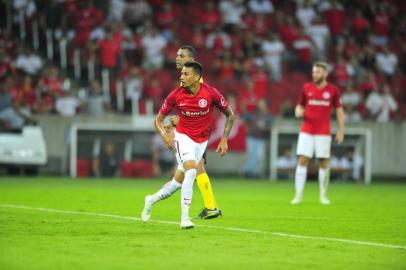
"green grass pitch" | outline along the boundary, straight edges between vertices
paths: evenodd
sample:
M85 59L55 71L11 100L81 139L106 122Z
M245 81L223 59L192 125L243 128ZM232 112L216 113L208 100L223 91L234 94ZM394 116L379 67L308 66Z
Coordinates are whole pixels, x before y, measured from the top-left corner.
M180 209L179 191L172 197L155 205L151 222L144 224L138 218L143 207L144 195L154 192L164 184L165 180L122 180L108 179L102 180L86 179L74 180L66 178L4 178L0 178L0 269L166 269L250 269L406 269L406 184L392 183L374 183L369 186L346 183L332 183L330 187L331 206L323 206L318 203L318 187L316 182L311 182L306 185L304 203L292 207L289 202L293 195L293 181L276 182L221 179L213 179L214 191L224 213L222 218L211 220L195 220L196 227L190 231L179 229ZM202 206L201 194L195 186L194 199L191 210L192 215L197 215Z

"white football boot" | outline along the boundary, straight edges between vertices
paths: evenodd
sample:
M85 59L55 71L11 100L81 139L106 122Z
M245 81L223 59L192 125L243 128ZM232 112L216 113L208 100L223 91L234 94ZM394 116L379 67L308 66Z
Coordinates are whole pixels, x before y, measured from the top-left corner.
M330 201L326 195L320 195L320 203L324 205L330 205L331 202Z
M180 225L181 229L191 229L195 226L193 222L189 219L191 218L182 218L181 221Z
M141 215L141 220L144 222L148 222L151 216L152 208L151 195L147 195L145 198L145 203L144 208Z
M295 205L299 204L299 202L300 204L303 198L303 195L301 194L296 194L294 198L291 200L290 204Z

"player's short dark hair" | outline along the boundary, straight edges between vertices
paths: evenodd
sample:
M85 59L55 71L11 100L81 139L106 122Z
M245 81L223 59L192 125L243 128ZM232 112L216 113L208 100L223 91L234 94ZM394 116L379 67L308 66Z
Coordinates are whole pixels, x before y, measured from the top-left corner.
M313 63L313 67L320 67L324 69L326 71L328 71L328 64L326 62L320 61L315 62Z
M183 67L192 68L194 73L200 76L201 77L203 73L203 68L201 64L195 61L187 61L183 66Z
M189 45L183 45L179 48L182 49L186 50L188 51L190 56L193 57L195 57L196 53L196 51L193 46Z

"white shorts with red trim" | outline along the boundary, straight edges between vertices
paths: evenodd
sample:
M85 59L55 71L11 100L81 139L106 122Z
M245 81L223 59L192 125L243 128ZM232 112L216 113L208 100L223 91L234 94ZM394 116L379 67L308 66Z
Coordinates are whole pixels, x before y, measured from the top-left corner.
M176 157L178 164L178 169L184 172L185 170L182 164L186 161L193 160L197 163L196 164L200 162L205 151L208 143L207 141L200 143L195 142L191 138L186 135L175 131L175 138L174 138L176 153Z
M316 135L300 132L299 134L297 148L297 155L302 155L311 158L315 155L316 158L323 158L327 159L330 158L331 144L332 137L329 135Z

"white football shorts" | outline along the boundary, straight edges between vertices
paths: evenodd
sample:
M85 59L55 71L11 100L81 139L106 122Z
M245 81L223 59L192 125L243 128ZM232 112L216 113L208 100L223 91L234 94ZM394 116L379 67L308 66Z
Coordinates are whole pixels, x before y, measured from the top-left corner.
M175 144L175 153L178 164L178 169L184 172L185 170L183 166L184 161L193 160L196 162L196 166L200 161L205 151L208 143L207 141L200 143L195 142L191 138L186 135L175 131L175 136L174 140Z
M306 133L300 132L299 134L297 146L297 155L302 155L311 158L315 155L316 158L323 158L327 159L330 158L331 145L332 137L329 135L314 135Z

